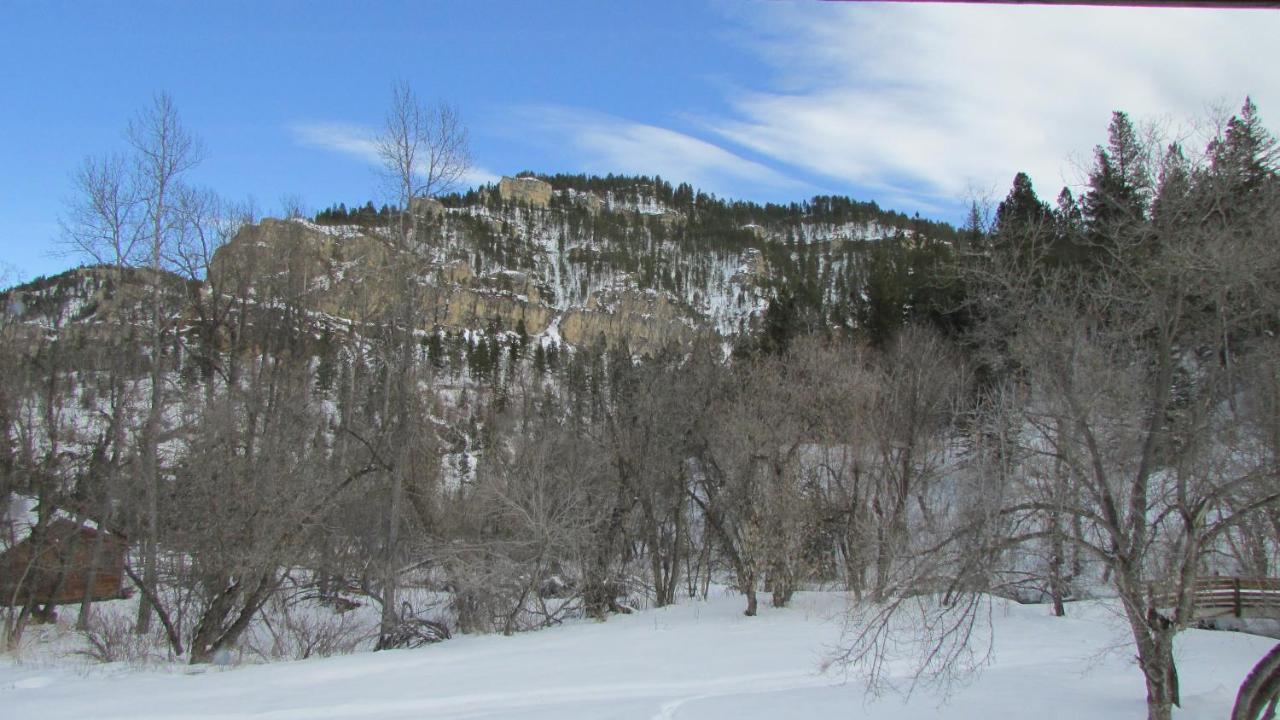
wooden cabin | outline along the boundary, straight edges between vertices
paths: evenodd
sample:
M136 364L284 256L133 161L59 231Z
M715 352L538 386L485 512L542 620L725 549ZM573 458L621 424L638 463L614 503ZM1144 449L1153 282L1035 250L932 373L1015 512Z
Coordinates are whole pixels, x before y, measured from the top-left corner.
M95 601L128 597L129 593L123 578L128 542L119 534L80 524L66 518L56 518L41 530L30 534L0 555L0 606L24 604L33 598L41 605L78 603L84 599L90 576L90 566L97 545L98 559L92 580L91 596Z

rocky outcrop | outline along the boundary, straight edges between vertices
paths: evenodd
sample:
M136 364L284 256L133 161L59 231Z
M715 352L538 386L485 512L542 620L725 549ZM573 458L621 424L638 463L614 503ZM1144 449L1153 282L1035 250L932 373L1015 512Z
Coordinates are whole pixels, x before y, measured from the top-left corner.
M572 204L577 205L586 209L588 213L594 216L599 214L605 207L605 202L601 197L592 192L580 191L571 188L562 191Z
M465 263L452 274L459 282L443 284L433 288L426 305L435 325L454 328L485 328L494 327L510 331L523 324L525 332L536 335L545 331L554 319L555 309L544 302L536 283L524 273L505 270L480 278L471 275Z
M300 221L267 220L246 228L216 254L208 274L212 287L262 298L285 293L289 299L313 310L355 321L372 318L389 307L394 293L403 291L403 286L390 281L393 270L421 266L416 276L421 330L439 326L456 329L499 327L510 331L522 324L531 335L543 332L550 324L556 311L544 301L536 282L523 272L501 271L479 278L465 261L434 263L412 253L396 250L378 234L345 227L323 227Z
M768 266L763 254L757 248L749 248L741 255L741 264L732 278L733 282L743 286L757 286L763 283L768 275Z
M542 303L528 301L510 294L488 291L482 288L455 287L446 288L433 288L428 294L427 309L432 325L456 329L471 328L490 328L502 330L514 330L522 325L526 333L533 335L541 334L550 326L556 311L551 307Z
M302 220L268 220L245 228L216 254L208 272L210 287L220 292L272 302L282 299L357 327L366 322L377 322L408 292L416 306L416 323L422 331L436 328L517 330L538 336L556 323L561 339L574 346L626 344L634 353L649 354L673 343L686 343L706 321L669 293L637 288L634 278L624 273L603 290L594 291L581 306L555 307L556 288L538 271L553 262L560 268L590 263L574 256L585 248L568 249L562 258L538 254L533 263L522 261L528 270L498 269L478 275L467 259L476 229L461 220L453 225L449 213L442 213L443 221L421 245L412 249L400 248L382 230L352 226L322 226ZM483 221L493 225L477 242L491 242L508 234L505 218L483 215ZM435 207L424 202L414 206L415 212L434 213ZM506 252L513 252L516 240L507 238Z
M592 296L585 307L568 310L561 319L559 329L562 338L568 343L579 346L591 345L602 340L608 347L623 343L634 353L651 354L672 343L685 344L693 338L695 324L693 318L667 295L651 290L642 291L628 288L603 291Z
M498 193L503 202L513 202L527 204L532 206L545 208L549 206L554 191L550 184L537 178L527 177L515 178L503 177L500 181L498 187Z
M445 213L445 208L441 203L433 198L425 197L416 197L411 201L410 206L411 212L421 218L430 221L434 221L440 219Z

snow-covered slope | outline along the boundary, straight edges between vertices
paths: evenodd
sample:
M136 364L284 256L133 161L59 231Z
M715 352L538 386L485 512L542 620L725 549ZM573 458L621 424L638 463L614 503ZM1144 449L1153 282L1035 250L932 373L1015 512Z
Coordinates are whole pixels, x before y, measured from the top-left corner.
M835 593L800 593L791 609L765 609L757 619L740 616L741 600L733 596L615 618L606 623L582 622L513 637L463 637L425 648L189 673L185 669L139 670L116 666L80 668L0 659L0 718L65 718L270 718L274 720L328 718L719 718L774 720L785 718L1063 718L1137 718L1145 715L1144 689L1122 621L1106 602L1075 603L1064 620L1051 617L1046 606L1021 606L1003 602L996 606L994 660L983 674L948 697L922 690L905 702L899 697L869 698L856 679L818 671L828 647L839 637L842 597ZM1249 666L1271 646L1271 640L1242 634L1189 631L1180 636L1178 650L1184 703L1178 719L1226 717L1236 688Z

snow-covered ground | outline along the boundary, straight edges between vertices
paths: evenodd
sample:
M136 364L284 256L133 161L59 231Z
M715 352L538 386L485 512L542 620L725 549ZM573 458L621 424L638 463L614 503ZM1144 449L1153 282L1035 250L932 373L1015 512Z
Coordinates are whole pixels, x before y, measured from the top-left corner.
M1065 718L1144 718L1144 690L1122 622L1105 601L1069 605L1069 618L1052 618L1046 606L996 605L994 661L981 675L946 698L932 691L918 691L906 701L896 695L870 699L857 679L818 670L829 646L838 638L843 599L835 593L800 593L789 610L763 609L760 618L742 617L740 597L729 596L597 622L576 622L552 629L510 637L461 637L427 648L231 668L139 668L0 659L0 718L65 718L270 718L274 720L333 718L715 718L775 720L786 718ZM1178 644L1184 707L1175 718L1222 718L1228 715L1236 687L1247 670L1275 641L1237 633L1187 631Z

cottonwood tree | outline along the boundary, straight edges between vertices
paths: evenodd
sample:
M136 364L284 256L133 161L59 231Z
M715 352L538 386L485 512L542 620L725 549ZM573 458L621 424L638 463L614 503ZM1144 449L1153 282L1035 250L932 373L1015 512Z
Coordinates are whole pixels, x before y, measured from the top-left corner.
M869 497L875 529L875 578L872 597L881 598L892 582L893 564L909 546L909 512L917 511L916 522L928 530L935 522L936 492L948 459L947 454L967 382L965 366L945 340L927 329L908 327L899 332L884 351L873 356L874 367L865 436L869 441L871 454L866 469L871 489Z
M207 662L234 644L279 586L289 569L305 560L310 531L344 491L376 468L370 458L357 458L354 465L333 466L326 420L313 394L309 364L286 354L262 353L249 367L243 382L202 405L193 425L195 432L177 470L180 475L168 517L173 524L170 541L175 549L189 554L190 563L185 580L195 588L189 644L191 663Z
M223 308L206 297L210 340L219 345L192 355L212 364L216 372L188 374L175 399L183 410L175 458L162 502L165 546L161 589L139 583L146 600L157 610L175 655L187 654L191 663L209 662L234 646L292 568L310 562L317 529L354 486L367 487L366 478L388 469L376 449L361 438L348 442L353 429L328 416L324 395L315 391L313 361L319 349L312 333L310 270L286 224L276 249L282 272L259 273L252 285L254 302ZM187 206L189 223L203 218L207 225L185 227L178 249L192 268L209 258L209 249L242 226L242 216L227 213L223 204ZM248 242L237 242L212 273L211 286L221 288L243 282L236 272L255 260L258 244L252 240L260 228L245 227Z
M410 471L412 448L423 448L432 434L417 410L421 395L430 391L429 370L415 332L422 327L423 286L420 278L426 274L429 260L421 245L423 231L420 201L453 186L469 167L468 137L455 109L441 103L427 108L407 84L395 85L383 130L375 141L384 176L397 206L387 229L390 245L383 258L388 262L381 275L387 285L373 324L365 327L373 332L382 372L381 406L376 415L376 431L370 436L388 468L385 525L378 596L382 607L381 646L393 635L400 620L397 593L409 543L402 542L402 528L406 517L405 500L406 473Z
M173 309L166 304L166 257L174 242L174 232L179 222L175 211L184 176L201 161L203 152L199 142L186 129L170 96L162 93L154 98L151 106L139 112L127 127L126 136L131 149L130 156L132 195L141 206L140 229L148 283L147 352L148 377L146 409L138 435L136 455L143 494L140 512L139 537L143 567L142 582L153 590L157 584L157 561L160 530L159 499L163 472L160 449L165 433L164 414L169 401L169 386L172 379L172 353L165 353L175 341L176 324ZM153 605L145 601L139 604L137 632L149 632Z
M626 496L634 500L632 530L641 544L648 563L654 603L658 608L675 602L684 555L689 552L691 527L688 497L690 438L701 415L711 404L708 387L699 382L699 374L673 353L634 364L630 358L618 358L611 366L610 400L603 427L601 444L608 450L610 475Z
M692 455L694 462L689 498L700 510L710 540L716 544L733 571L736 587L747 599L746 616L758 613L757 591L762 583L768 584L775 607L787 605L798 583L807 575L802 550L807 533L806 504L807 489L801 463L804 446L812 441L817 420L814 413L813 388L808 381L809 367L786 356L770 355L748 360L708 384L713 401L700 424Z
M474 627L477 619L506 634L555 622L573 605L572 600L590 601L591 577L598 559L597 542L601 526L608 523L613 500L610 485L603 480L606 472L605 456L597 443L577 433L561 418L526 403L513 419L509 440L490 448L477 472L476 486L467 491L474 540L468 550L469 562L455 563L450 576L461 583L458 600L459 609L473 615L468 624ZM473 617L478 610L489 617Z
M416 202L452 190L470 168L470 158L468 132L456 108L443 102L424 104L409 84L401 82L393 86L391 103L386 115L382 131L375 140L375 146L383 168L384 179L399 211L396 221L399 240L406 249L417 240L417 233L422 214L416 206Z

